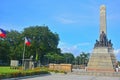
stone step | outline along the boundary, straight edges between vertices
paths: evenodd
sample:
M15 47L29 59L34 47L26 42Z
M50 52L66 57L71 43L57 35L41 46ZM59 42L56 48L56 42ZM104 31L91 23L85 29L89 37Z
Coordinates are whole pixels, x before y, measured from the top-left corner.
M99 76L105 76L116 77L120 77L120 72L87 72L83 71L79 72L80 71L76 71L74 72L68 73L71 74L84 75Z

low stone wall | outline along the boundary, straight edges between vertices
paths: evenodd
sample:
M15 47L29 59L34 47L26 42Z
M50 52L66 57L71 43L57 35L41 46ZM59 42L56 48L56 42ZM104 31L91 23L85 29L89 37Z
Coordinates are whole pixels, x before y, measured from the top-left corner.
M73 69L85 69L85 65L73 65Z
M49 69L51 70L55 70L68 72L72 72L72 65L70 64L49 64Z

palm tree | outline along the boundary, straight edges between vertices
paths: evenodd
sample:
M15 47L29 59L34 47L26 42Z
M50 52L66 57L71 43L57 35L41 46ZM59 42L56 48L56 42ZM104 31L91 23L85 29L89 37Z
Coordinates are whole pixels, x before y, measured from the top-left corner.
M90 53L88 53L82 52L79 57L80 58L79 61L80 59L80 64L87 66L87 64L89 60Z

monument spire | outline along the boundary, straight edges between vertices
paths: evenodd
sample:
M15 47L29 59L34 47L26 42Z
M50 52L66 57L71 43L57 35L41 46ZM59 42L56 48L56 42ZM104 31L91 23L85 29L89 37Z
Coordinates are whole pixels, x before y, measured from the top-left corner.
M101 5L100 8L100 35L103 31L107 36L107 33L106 28L107 30L106 25L106 9L105 5Z
M87 67L87 71L94 71L101 72L99 71L108 72L114 72L115 70L115 66L114 68L116 60L114 53L114 50L112 46L113 44L110 42L112 41L107 39L106 24L106 10L105 5L101 5L103 6L100 6L100 35L99 40L96 40L96 43L95 43L93 51L91 56L89 60L88 66Z

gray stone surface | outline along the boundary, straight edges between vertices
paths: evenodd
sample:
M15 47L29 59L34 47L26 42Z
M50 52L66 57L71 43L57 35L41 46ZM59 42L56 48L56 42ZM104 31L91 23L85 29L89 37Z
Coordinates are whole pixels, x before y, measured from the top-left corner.
M24 77L18 78L4 79L5 80L120 80L120 77L107 77L93 76L88 76L82 75L68 74L53 74L49 75L40 75L34 76Z
M34 67L34 61L33 63L32 59L24 59L24 70L33 69Z
M10 68L16 69L17 67L18 69L19 61L17 60L11 60L10 64Z
M101 5L100 8L100 34L101 34L103 30L104 32L107 36L106 23L106 9L105 5Z
M115 72L115 66L114 68L116 60L116 59L113 52L113 48L105 47L96 47L98 48L94 48L91 56L88 64L87 69L89 71L96 71L100 72L102 71L105 72L103 71L110 72Z

